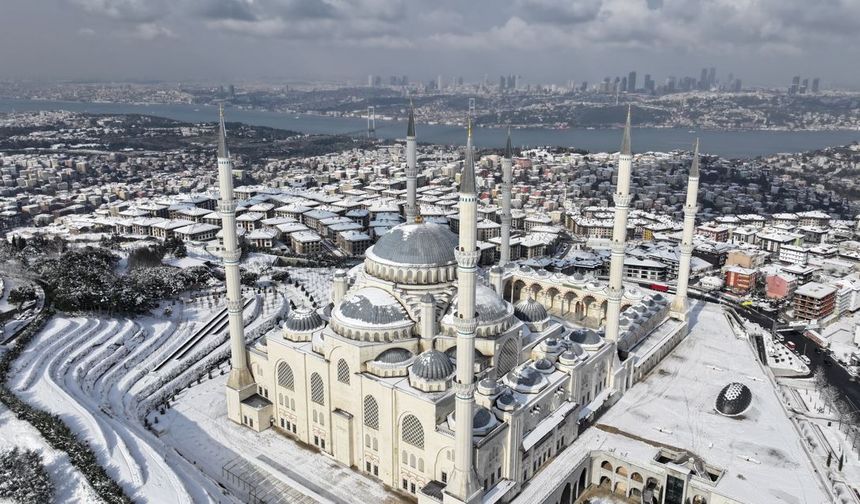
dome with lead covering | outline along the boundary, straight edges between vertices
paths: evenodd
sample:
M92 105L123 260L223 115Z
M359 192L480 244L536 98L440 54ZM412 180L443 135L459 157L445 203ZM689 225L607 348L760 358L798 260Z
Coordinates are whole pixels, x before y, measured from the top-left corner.
M409 361L414 355L411 351L403 348L391 348L384 351L377 356L374 361L385 364L397 364Z
M479 436L483 436L487 434L495 427L499 424L498 420L487 408L480 406L476 406L474 411L473 420L473 435ZM447 417L448 426L452 431L456 431L456 421L455 412L451 412Z
M336 307L336 312L343 318L375 325L383 325L401 322L407 320L407 315L401 304L390 294L380 289L373 287L367 287L357 291L343 300L341 304Z
M503 411L512 411L517 408L520 404L516 398L514 394L510 389L506 389L505 391L500 394L497 398L495 403L496 407Z
M749 388L744 384L737 382L732 382L725 386L718 395L715 401L715 409L721 414L727 416L739 416L746 412L750 407L752 403L752 394Z
M475 303L478 325L476 329L476 336L484 338L496 336L509 328L512 322L512 317L514 313L514 308L497 294L493 288L480 281L476 283ZM451 300L447 311L441 321L443 332L449 336L456 336L456 327L454 320L459 298L456 294Z
M391 341L411 337L414 324L401 304L394 296L386 291L376 287L364 287L349 294L333 308L331 319L333 329L342 336L357 340L372 341Z
M437 266L455 264L454 250L458 243L457 236L446 227L433 223L424 222L398 225L382 236L368 252L378 260L395 264L409 264Z
M534 362L533 366L537 370L542 373L546 374L551 373L556 370L554 364L550 360L545 358L541 358Z
M417 377L425 380L432 381L444 380L450 377L454 373L455 369L454 365L448 357L442 352L435 350L429 350L420 354L412 365L411 372Z
M593 346L602 344L602 339L596 331L589 329L578 329L569 334L568 339L572 342L582 345Z
M540 322L546 320L548 317L548 313L541 303L530 297L529 298L521 301L516 304L514 308L514 313L517 318L525 322Z
M289 331L298 332L310 332L322 328L324 323L319 314L313 309L305 307L301 307L290 311L286 319L286 327Z

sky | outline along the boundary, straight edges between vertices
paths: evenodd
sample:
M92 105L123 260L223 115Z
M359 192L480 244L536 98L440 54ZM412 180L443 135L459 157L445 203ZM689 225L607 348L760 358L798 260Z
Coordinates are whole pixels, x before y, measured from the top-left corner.
M825 86L860 88L860 0L0 0L0 79L220 82L343 80L365 83L369 74L408 75L411 80L428 80L438 75L496 82L501 74L521 74L525 83L591 82L637 70L640 81L647 72L660 83L668 76L698 76L702 67L717 67L717 77L725 79L730 71L747 85L770 86L787 85L793 75L820 77Z

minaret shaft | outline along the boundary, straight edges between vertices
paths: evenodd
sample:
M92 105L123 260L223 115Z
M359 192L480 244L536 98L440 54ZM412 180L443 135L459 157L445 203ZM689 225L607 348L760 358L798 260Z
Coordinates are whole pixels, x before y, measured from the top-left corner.
M512 216L511 212L512 184L512 159L507 151L501 162L502 170L502 198L501 231L500 239L501 243L499 266L505 266L511 259L511 232Z
M227 307L231 354L231 369L226 386L235 390L241 390L255 384L248 368L244 334L244 325L242 315L241 281L239 267L240 252L238 244L233 185L232 165L226 146L226 133L224 123L223 110L220 111L219 144L217 162L219 179L220 199L218 207L222 219L223 249L222 255L225 270Z
M686 201L683 212L684 218L682 240L680 247L680 254L676 292L670 310L670 314L673 318L686 321L688 309L688 300L687 296L690 272L691 258L693 247L693 239L695 231L695 219L697 211L697 198L699 182L698 155L698 139L694 149L693 158L688 183Z
M410 108L406 147L406 155L407 163L406 172L407 200L405 212L406 216L406 222L411 223L415 222L419 214L419 210L417 204L417 141L415 133L414 112Z
M446 488L447 502L473 503L479 499L481 489L473 465L473 419L475 406L474 393L475 389L474 378L475 334L477 323L475 305L478 257L477 242L477 196L475 188L475 176L470 127L460 189L459 214L460 220L458 248L454 250L458 265L458 302L455 323L457 330L457 356L455 382L455 445L454 470Z
M630 113L629 110L621 150L619 156L616 191L614 195L614 221L611 247L609 285L607 297L607 306L605 332L605 340L610 341L617 341L619 336L619 322L621 302L623 294L623 286L622 282L623 274L625 248L627 236L627 226L630 196L629 192L633 157L630 148Z

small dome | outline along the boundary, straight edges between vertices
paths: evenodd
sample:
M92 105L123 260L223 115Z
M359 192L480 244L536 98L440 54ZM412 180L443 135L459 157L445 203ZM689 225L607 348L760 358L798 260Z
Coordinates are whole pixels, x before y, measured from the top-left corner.
M506 389L495 401L496 407L503 411L512 411L518 407L519 403L513 393L510 389Z
M455 263L454 251L458 242L457 236L446 227L433 223L432 222L401 224L393 228L387 233L383 235L371 249L372 255L382 260L397 264L414 264L436 266L447 265Z
M577 354L570 350L568 350L559 355L559 360L560 364L568 366L572 366L578 363L579 361Z
M542 358L536 361L535 361L533 365L538 371L546 374L551 373L556 370L554 365L550 359Z
M473 415L473 434L479 436L483 436L487 434L500 423L496 418L487 408L480 406L476 406ZM451 412L447 418L447 422L450 429L456 431L456 419L455 412Z
M715 402L715 409L721 414L728 416L737 416L746 412L750 407L752 403L752 394L750 390L745 384L734 382L725 386L718 395Z
M487 377L481 380L478 384L477 388L479 393L489 396L497 394L499 391L499 387L498 383L495 379Z
M384 351L377 356L374 360L381 363L388 364L396 364L406 362L414 356L412 352L403 348L391 348Z
M286 319L286 326L288 330L296 332L309 332L321 328L324 324L323 320L315 310L305 307L301 307L289 312Z
M568 337L572 342L582 345L597 345L602 343L602 339L596 331L589 329L580 329L572 332Z
M539 373L534 368L527 366L523 366L513 372L513 380L516 385L531 387L540 383L541 377Z
M435 381L444 380L451 376L454 372L455 368L451 360L443 353L436 350L429 350L420 354L413 364L411 370L414 375L422 379Z
M420 299L421 304L422 303L428 303L435 304L435 299L433 295L429 293L425 293Z
M517 303L514 308L514 315L519 319L525 322L540 322L545 321L548 317L547 311L539 302L532 298L528 298Z

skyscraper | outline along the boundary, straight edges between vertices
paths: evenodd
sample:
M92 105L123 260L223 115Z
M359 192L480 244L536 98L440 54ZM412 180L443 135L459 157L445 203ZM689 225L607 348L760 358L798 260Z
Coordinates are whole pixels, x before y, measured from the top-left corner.
M633 93L636 89L636 82L637 76L636 71L632 71L628 73L627 84L627 92Z
M813 79L812 84L811 92L814 93L818 93L819 91L819 86L820 82L818 77L817 79L817 77Z

